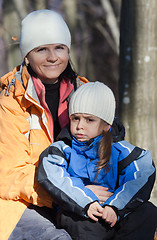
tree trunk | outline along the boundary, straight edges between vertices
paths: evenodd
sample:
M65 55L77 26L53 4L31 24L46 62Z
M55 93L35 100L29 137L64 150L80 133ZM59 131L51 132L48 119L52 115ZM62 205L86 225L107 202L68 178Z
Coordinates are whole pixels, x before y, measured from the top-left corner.
M8 69L11 70L17 65L21 64L21 60L22 61L20 52L18 44L19 44L20 32L20 26L21 20L18 14L18 11L16 11L16 7L14 3L14 1L10 0L3 2L3 26L5 30L5 34L4 36L6 47L7 61ZM16 39L18 40L16 43Z
M157 11L157 4L156 0L129 0L122 1L122 12L125 8L125 15L123 11L121 22L123 22L121 26L124 32L124 23L131 15L132 19L128 20L129 26L125 29L128 29L126 40L128 44L121 43L121 50L125 44L125 46L121 56L121 63L120 86L124 85L120 92L121 94L120 111L123 122L126 127L126 133L127 131L126 139L132 143L141 147L150 150L157 165L157 154L156 150L157 142L157 110L156 106L157 102L157 96L156 91L157 87L156 83L157 69L157 17L156 13ZM152 200L156 205L157 201L157 184L155 184L154 190L152 196ZM122 65L125 68L122 70ZM126 74L123 73L126 69ZM125 75L127 79L124 79Z
M2 10L3 12L2 5L3 1L1 0L0 1L0 57L1 55L0 60L0 77L4 75L8 70L6 63L6 49L4 37L5 33L5 30L3 25Z
M34 6L34 10L43 9L47 8L47 1L45 0L40 1L42 0L33 0L32 2Z
M77 4L76 0L70 1L72 0L65 0L64 2L63 0L63 5L66 18L66 21L69 27L71 34L71 38L72 43L71 45L70 56L73 64L77 71L78 71L78 60L76 55L75 46L75 41L77 25L78 20L77 17Z

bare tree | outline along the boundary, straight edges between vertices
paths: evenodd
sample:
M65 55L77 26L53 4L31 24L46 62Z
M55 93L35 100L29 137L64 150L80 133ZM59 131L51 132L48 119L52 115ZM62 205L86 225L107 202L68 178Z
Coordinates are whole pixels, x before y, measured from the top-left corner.
M17 65L21 63L22 60L21 57L18 44L19 44L20 23L21 21L19 12L16 7L15 2L12 0L6 0L8 1L3 1L3 28L5 31L4 37L6 46L7 62L6 62L8 70L10 70Z
M131 142L143 148L150 149L155 162L157 163L157 154L156 150L157 142L157 110L156 106L157 100L156 90L157 62L157 17L156 13L157 9L157 4L156 0L140 0L136 1L130 0L126 0L122 2L122 8L121 31L122 35L121 40L121 64L120 83L119 83L121 91L120 111L122 120L126 127L126 138ZM156 183L152 196L152 200L157 203L157 185Z
M110 1L108 0L101 0L101 3L106 13L106 21L108 25L110 28L113 39L115 44L113 44L114 47L116 52L117 52L118 55L119 51L119 25L118 27L116 16L115 16L113 8Z
M78 70L78 60L76 54L75 44L74 43L76 42L75 35L76 37L75 31L76 33L78 19L77 10L77 2L76 0L70 1L72 0L65 0L67 1L63 1L63 7L66 18L66 21L69 27L71 32L72 42L71 49L70 53L72 61L76 69Z
M6 62L7 60L6 47L4 37L5 33L5 29L3 25L2 10L3 12L2 5L3 1L1 0L0 3L0 57L1 55L0 60L0 70L1 76L5 74L8 70Z
M45 0L40 1L42 0L32 0L34 1L31 0L31 3L33 7L33 10L43 9L47 8L47 1Z

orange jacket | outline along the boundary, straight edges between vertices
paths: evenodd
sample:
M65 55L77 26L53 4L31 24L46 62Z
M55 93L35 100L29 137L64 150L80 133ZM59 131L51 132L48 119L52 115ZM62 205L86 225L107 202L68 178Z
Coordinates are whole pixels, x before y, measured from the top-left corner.
M46 206L51 208L52 204L52 198L39 184L37 180L37 173L38 159L41 152L53 142L53 121L49 111L43 108L40 103L39 98L41 101L38 90L42 91L33 81L27 71L27 69L24 65L21 69L18 67L4 76L0 80L0 159L0 240L7 240L25 209L30 204L41 206ZM58 113L59 120L62 128L68 121L67 103L66 99L73 90L73 86L69 80L62 80L60 87L60 100ZM82 82L86 83L87 79L79 77ZM21 84L21 75L23 81Z

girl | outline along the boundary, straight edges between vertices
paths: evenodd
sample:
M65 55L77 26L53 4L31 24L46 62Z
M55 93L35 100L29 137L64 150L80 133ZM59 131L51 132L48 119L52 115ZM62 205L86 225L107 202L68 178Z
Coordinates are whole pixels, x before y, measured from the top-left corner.
M54 198L62 210L59 215L58 220L59 226L64 227L69 233L73 239L133 239L152 239L155 231L156 223L156 208L152 204L147 202L149 198L154 182L155 170L150 152L137 148L124 140L113 144L111 133L111 126L113 122L115 113L115 99L111 90L105 84L98 82L92 82L81 86L73 95L70 101L69 109L70 121L70 133L66 127L61 133L59 137L60 141L54 143L41 154L39 163L38 180ZM112 194L102 202L87 186L92 184L106 187ZM135 226L133 226L135 219L138 219L143 211L145 212ZM136 148L139 152L135 158L132 153L136 153ZM154 214L155 220L151 219ZM122 162L124 165L122 169Z

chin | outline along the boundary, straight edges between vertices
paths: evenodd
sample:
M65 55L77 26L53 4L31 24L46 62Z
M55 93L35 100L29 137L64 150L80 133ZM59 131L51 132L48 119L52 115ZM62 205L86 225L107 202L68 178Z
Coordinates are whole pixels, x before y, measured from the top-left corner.
M83 138L79 139L76 139L80 142L85 142L89 140L85 139L81 139Z

